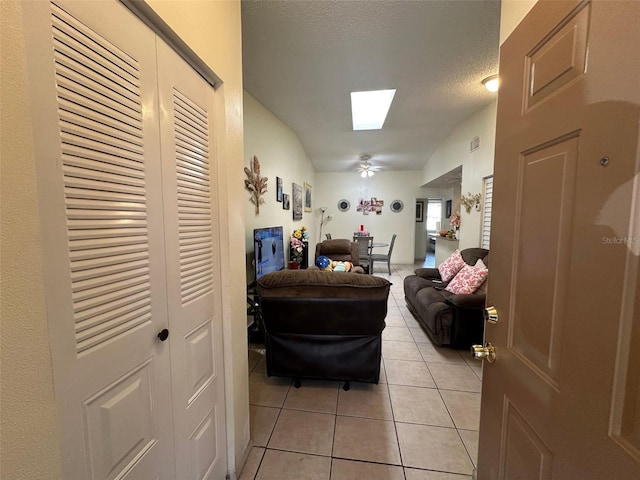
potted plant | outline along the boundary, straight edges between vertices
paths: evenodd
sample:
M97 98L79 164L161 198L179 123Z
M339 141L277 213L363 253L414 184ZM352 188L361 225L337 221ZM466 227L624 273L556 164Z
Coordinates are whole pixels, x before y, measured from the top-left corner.
M292 233L290 239L290 256L289 269L298 269L303 262L303 257L306 250L306 246L309 236L306 226L303 226L299 229L295 229Z

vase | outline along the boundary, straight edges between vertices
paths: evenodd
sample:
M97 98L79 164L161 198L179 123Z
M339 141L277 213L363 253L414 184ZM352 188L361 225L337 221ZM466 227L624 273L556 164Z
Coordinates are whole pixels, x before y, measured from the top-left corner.
M288 269L291 270L298 270L300 267L300 262L296 261L289 261L288 264Z

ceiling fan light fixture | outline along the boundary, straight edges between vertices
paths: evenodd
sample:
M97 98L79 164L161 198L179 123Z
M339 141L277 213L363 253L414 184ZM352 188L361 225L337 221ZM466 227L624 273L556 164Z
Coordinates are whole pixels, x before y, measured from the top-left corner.
M396 89L383 90L351 92L351 100L352 114L353 130L370 130L381 129L384 123L395 94Z
M360 175L363 178L371 177L376 173L370 170L363 170Z
M488 77L482 80L482 83L489 92L494 93L498 91L499 87L499 77L497 74Z

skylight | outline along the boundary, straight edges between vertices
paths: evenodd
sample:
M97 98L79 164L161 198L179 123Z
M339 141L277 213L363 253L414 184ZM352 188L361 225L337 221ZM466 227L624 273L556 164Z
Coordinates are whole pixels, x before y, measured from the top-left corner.
M355 92L351 92L352 116L354 130L368 130L381 129L385 121L389 109L397 89L382 90Z

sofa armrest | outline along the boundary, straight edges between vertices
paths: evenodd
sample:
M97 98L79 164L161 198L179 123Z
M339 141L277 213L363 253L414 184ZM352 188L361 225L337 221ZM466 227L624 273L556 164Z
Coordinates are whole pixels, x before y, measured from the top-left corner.
M446 298L446 303L452 306L457 308L474 309L483 309L485 306L486 295L482 294L455 294Z
M440 280L441 278L439 271L437 268L419 268L414 270L414 274L420 277L424 278L428 280L436 279Z

